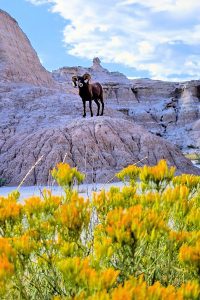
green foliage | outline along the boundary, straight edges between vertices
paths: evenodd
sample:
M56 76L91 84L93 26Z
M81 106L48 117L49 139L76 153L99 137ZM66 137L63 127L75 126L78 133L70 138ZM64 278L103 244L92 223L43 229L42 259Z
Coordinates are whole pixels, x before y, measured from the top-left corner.
M0 178L0 187L4 186L5 185L7 180L4 178Z

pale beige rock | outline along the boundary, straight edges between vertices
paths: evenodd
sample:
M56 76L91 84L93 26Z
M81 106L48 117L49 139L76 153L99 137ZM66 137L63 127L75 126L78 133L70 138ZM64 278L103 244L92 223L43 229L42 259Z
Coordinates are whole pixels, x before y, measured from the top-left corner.
M155 164L161 159L165 158L170 166L176 166L178 173L188 173L200 174L200 170L194 167L190 161L184 157L180 151L171 144L156 136L147 132L145 129L126 120L107 117L95 117L86 119L79 119L61 127L40 129L29 134L21 133L15 134L6 141L1 149L1 167L4 166L3 170L1 169L1 175L6 178L10 184L19 184L22 179L33 164L43 155L43 159L28 178L25 184L44 184L52 182L50 174L51 169L66 156L66 160L71 166L75 166L87 175L87 182L106 182L112 178L119 171L124 167L142 160L138 165L149 164Z
M42 66L36 53L32 47L29 40L19 27L17 22L8 14L0 9L0 80L5 82L9 81L20 82L26 82L37 85L42 85L50 87L56 86L54 82L50 73L46 71L44 67Z
M146 79L140 79L136 80L132 80L134 89L137 93L138 104L127 112L132 117L134 121L146 127L150 131L167 139L177 145L185 151L192 146L195 150L200 152L199 144L199 140L194 137L193 131L194 125L200 118L200 95L199 91L200 87L200 82L199 80L182 83L177 83L157 81ZM147 116L148 113L149 119Z

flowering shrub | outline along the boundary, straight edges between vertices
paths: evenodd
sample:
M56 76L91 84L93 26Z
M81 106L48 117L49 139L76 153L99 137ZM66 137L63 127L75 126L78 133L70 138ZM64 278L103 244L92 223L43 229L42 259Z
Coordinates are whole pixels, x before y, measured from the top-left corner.
M0 299L44 299L61 300L68 299L81 300L88 299L92 300L167 299L199 299L200 283L199 285L200 271L200 177L192 175L183 175L174 177L175 168L169 168L163 159L154 167L145 166L140 168L135 166L129 166L116 175L127 184L122 188L112 187L108 192L104 190L94 194L91 201L82 198L73 188L74 182L81 183L84 178L83 174L63 163L57 165L51 174L64 189L64 196L55 196L48 190L44 190L42 198L33 196L27 199L23 203L19 203L19 192L14 192L7 197L0 197Z

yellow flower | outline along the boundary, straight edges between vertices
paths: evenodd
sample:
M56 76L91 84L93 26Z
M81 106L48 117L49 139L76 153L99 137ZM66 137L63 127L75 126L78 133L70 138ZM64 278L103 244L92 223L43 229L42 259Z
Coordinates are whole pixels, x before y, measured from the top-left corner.
M140 177L141 181L147 182L152 181L156 183L157 184L162 183L162 181L166 181L168 182L173 178L175 170L175 167L168 168L167 164L165 160L160 160L157 165L152 167L148 166L145 165L140 171Z
M0 238L0 255L5 255L9 258L13 257L16 254L10 243L10 239L6 238Z
M115 269L110 268L103 270L97 271L93 268L91 267L89 262L89 258L72 257L73 258L67 258L63 260L58 263L58 266L60 270L63 274L65 278L68 282L72 282L72 284L81 286L85 288L90 291L98 291L112 287L113 285L116 281L119 274L119 271L113 270Z
M63 200L61 196L52 195L52 192L50 190L46 189L43 190L44 204L44 209L47 210L54 210L59 207L59 206L62 202L62 200Z
M4 254L0 256L0 280L2 280L9 276L11 276L14 272L14 267L12 263L10 263L6 255Z
M25 200L25 203L23 208L24 210L27 214L31 214L41 212L42 209L44 204L41 198L37 196L33 196Z
M15 199L11 199L2 197L0 199L0 222L3 221L10 219L17 219L19 216L21 212L22 205L17 203Z
M120 207L127 208L134 205L138 203L138 196L136 193L136 187L128 186L127 187L123 187L121 190L117 187L111 187L109 191L107 192L104 190L98 193L94 193L93 196L93 204L97 210L99 214L100 220L103 216L105 218L106 214L111 210L115 208Z
M154 230L158 231L159 230L168 232L168 228L165 222L165 214L163 213L158 213L152 209L149 209L145 214L144 221L143 221L146 225L147 231L149 232L154 229Z
M172 181L174 185L186 185L189 189L193 190L191 189L197 189L200 185L200 176L196 176L191 174L183 174L178 176L177 176L173 178L173 181Z
M104 237L100 239L99 239L97 234L97 238L95 234L94 247L94 253L95 257L98 261L102 259L103 258L107 258L107 259L111 257L114 251L112 241L113 240L109 237Z
M84 181L85 175L79 172L78 172L76 168L71 168L68 164L64 163L58 163L56 167L51 171L52 175L56 180L60 186L67 187L71 188L74 183L75 179L79 184Z
M198 282L194 281L189 281L181 285L180 289L178 291L178 295L182 296L184 300L185 299L194 299L198 300L200 297L200 286Z
M84 199L83 197L79 197L75 192L71 197L71 201L69 203L61 205L55 215L56 215L56 218L63 226L64 224L66 229L71 230L77 231L78 234L83 227L83 226L87 226L89 224L90 218L90 212L89 201Z
M184 243L188 242L193 244L194 243L200 239L200 232L198 231L170 231L169 234L169 239L177 242Z
M24 235L20 237L15 237L11 239L13 247L17 252L26 255L28 255L37 248L36 242L32 240L30 236L26 235Z
M60 251L63 255L67 257L69 256L73 256L78 247L77 248L77 244L73 242L63 242L61 247L60 250Z
M145 207L153 207L157 208L158 206L158 209L161 204L161 197L159 193L157 192L149 192L147 193L141 194L139 198L139 202Z
M135 165L129 165L129 166L123 169L123 170L116 174L116 175L119 179L124 181L127 180L131 181L133 184L136 179L137 179L140 172L140 168Z
M200 241L196 241L198 242L193 246L188 246L187 244L183 244L180 249L179 256L179 260L183 262L190 263L192 264L193 263L197 265L200 265Z
M98 275L99 279L99 280L101 284L101 289L107 289L111 287L115 284L120 272L119 270L115 270L111 268L107 268L109 269L106 269L100 272L99 277Z
M140 300L141 299L136 297L138 297L138 294L134 287L130 281L128 281L123 285L124 286L120 285L112 291L111 295L111 299L114 300L125 300L123 299L129 300L136 299ZM135 292L135 296L134 298L134 294ZM139 288L141 288L140 286Z
M106 290L101 290L103 291L100 291L88 297L87 297L87 300L110 300L110 296ZM86 299L86 297L81 298L77 297L77 299L75 296L75 300L84 300Z
M200 226L200 208L198 204L196 206L195 203L191 201L193 200L190 200L190 208L185 220L187 225L192 226L193 229L194 227L198 230Z
M120 243L133 241L134 237L133 235L135 228L133 225L136 220L137 223L138 218L140 218L142 213L142 209L141 205L138 205L131 207L128 209L119 208L109 212L106 219L106 231L108 235L109 236L114 240L112 241L116 241Z
M175 186L175 188L171 188L171 187L168 188L162 193L161 198L165 208L169 210L169 214L173 208L177 213L177 214L181 216L181 218L187 214L192 206L192 204L189 198L190 191L188 187L183 185L178 185L180 186Z

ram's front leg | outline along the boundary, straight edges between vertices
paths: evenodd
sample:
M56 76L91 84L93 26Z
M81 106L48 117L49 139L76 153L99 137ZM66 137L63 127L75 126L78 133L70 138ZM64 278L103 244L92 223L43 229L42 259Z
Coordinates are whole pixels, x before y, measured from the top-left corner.
M89 100L89 105L91 116L92 117L93 117L92 104L92 100Z
M83 104L83 111L84 109L83 117L86 117L86 101L83 99L82 98Z

